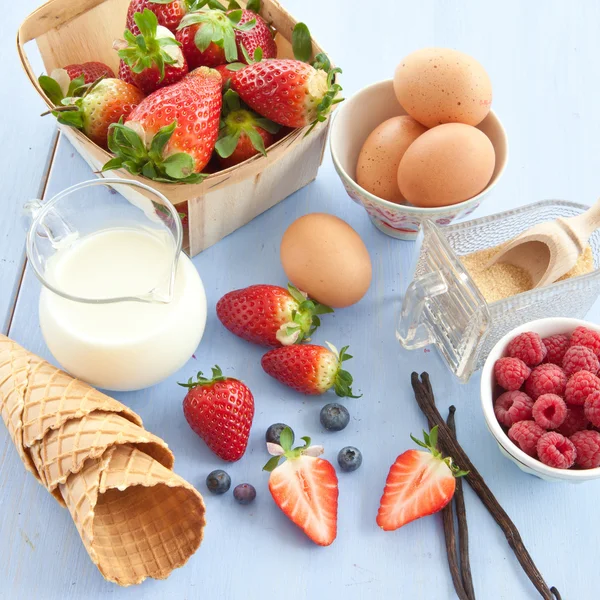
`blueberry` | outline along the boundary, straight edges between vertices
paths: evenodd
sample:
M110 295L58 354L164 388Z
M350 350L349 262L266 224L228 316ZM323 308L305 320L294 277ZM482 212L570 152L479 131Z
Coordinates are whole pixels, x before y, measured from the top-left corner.
M239 504L245 505L251 503L256 497L256 490L252 485L247 483L243 483L235 487L233 493L235 499Z
M230 488L231 484L231 480L229 475L223 470L218 469L213 471L207 476L206 481L207 488L214 494L223 494L227 492Z
M362 454L357 448L349 446L341 449L337 456L338 463L342 471L349 472L357 470L362 465Z
M275 423L270 426L267 430L265 436L266 441L271 443L280 444L280 435L284 428L290 427L283 423ZM294 435L292 431L292 444L294 440Z
M350 418L349 412L343 405L336 403L331 403L326 405L321 409L320 416L320 422L325 429L332 431L339 431L344 429L348 425Z

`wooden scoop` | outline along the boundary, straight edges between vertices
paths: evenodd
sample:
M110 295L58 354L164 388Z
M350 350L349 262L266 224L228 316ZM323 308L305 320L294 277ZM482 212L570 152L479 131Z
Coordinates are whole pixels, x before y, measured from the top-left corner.
M492 258L486 267L499 263L507 263L521 268L530 275L533 288L542 287L554 282L572 269L587 245L590 236L600 225L600 198L591 208L579 215L567 218L562 218L536 225L522 233L513 240L500 252Z

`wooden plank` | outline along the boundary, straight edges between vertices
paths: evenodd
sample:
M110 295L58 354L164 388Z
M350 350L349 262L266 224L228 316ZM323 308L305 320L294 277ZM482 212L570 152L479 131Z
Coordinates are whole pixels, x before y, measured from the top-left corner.
M21 220L21 210L24 203L42 194L46 174L49 168L56 134L56 128L52 118L43 119L39 117L45 106L23 72L14 45L14 37L20 23L38 4L39 0L23 0L6 12L0 22L0 50L3 57L4 83L0 88L0 105L4 108L1 128L3 153L0 165L0 175L3 187L2 192L0 224L0 332L6 332L23 270L24 260L24 230ZM36 73L42 73L40 58L33 55L31 60Z
M524 474L502 456L486 429L480 408L477 376L467 385L458 385L434 351L403 352L393 337L401 296L410 279L415 244L393 240L375 230L360 207L348 200L328 155L316 181L194 259L207 288L209 316L205 338L191 363L166 382L140 393L115 395L140 413L149 429L167 440L176 455L176 470L206 495L208 525L204 544L188 565L166 580L126 589L104 582L86 554L69 517L23 469L4 429L0 428L0 598L95 599L109 594L116 600L176 598L259 598L282 594L289 600L311 598L443 600L453 598L438 516L423 519L387 535L374 524L378 503L389 464L409 445L409 433L417 434L425 424L412 398L409 380L411 370L429 370L443 413L451 402L457 405L458 436L517 526L541 572L568 598L592 600L599 586L596 540L589 532L595 521L600 481L577 486L548 484ZM345 69L344 86L349 94L371 81L389 78L398 59L415 48L435 44L462 48L481 59L495 83L495 107L508 132L512 152L505 177L475 216L554 196L590 203L596 197L599 124L597 115L598 80L588 74L600 52L600 40L595 34L600 8L592 3L546 2L544 11L516 0L494 3L444 1L402 5L402 19L392 18L397 2L381 0L378 10L349 10L353 3L288 0L285 8L307 23ZM347 220L365 240L373 259L373 286L360 304L325 317L314 342L349 343L355 358L348 365L364 398L347 401L352 424L338 434L324 433L317 422L321 406L336 397L303 398L265 377L258 364L264 350L242 342L225 331L213 315L216 301L224 292L255 283L285 283L278 257L279 240L288 225L301 214L318 211L334 213ZM267 458L263 433L269 424L282 420L326 446L326 458L334 461L338 449L350 443L364 451L364 466L354 474L340 474L339 539L329 548L316 548L272 505L262 467ZM256 396L257 410L247 456L228 466L215 458L187 427L179 408L183 393L175 383L215 364L247 382ZM496 525L467 487L473 574L478 598L496 600L536 598ZM33 351L49 356L39 332L37 310L39 283L27 270L10 334ZM235 484L247 481L257 486L258 500L248 508L236 505L230 494L218 498L207 493L204 478L213 468L226 468ZM83 161L61 140L47 194L92 176ZM600 311L597 305L588 317L597 323ZM367 52L362 40L371 40Z

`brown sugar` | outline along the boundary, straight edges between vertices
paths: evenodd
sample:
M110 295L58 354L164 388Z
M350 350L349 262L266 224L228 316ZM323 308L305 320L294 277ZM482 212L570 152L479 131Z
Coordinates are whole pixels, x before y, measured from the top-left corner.
M467 255L461 256L462 263L488 303L494 302L531 290L532 286L531 278L524 269L510 264L498 263L485 268L494 255L502 249L502 245L483 250ZM587 246L575 265L570 271L558 280L559 281L589 273L594 270L593 254L591 247Z

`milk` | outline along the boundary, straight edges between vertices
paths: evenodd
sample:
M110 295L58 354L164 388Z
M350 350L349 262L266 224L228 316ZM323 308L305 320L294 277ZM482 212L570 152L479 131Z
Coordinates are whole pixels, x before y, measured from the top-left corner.
M149 303L130 300L108 303L86 303L67 299L44 287L40 299L40 324L44 338L52 354L65 370L97 387L119 391L145 388L159 382L181 368L195 351L202 337L206 320L206 296L200 277L189 258L181 253L178 262L171 301L167 303ZM115 228L105 230L83 237L64 249L59 249L47 263L45 276L49 284L64 294L87 299L103 299L145 296L158 288L156 295L165 299L172 271L172 262L175 251L172 238L168 232L152 232L139 229Z

